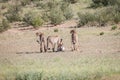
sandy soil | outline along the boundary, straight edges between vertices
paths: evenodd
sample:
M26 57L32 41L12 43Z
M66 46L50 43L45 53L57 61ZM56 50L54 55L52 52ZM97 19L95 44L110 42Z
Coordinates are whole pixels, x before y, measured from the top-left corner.
M37 38L35 35L36 32L41 31L47 34L46 35L46 36L51 34L52 35L56 34L62 36L60 37L64 38L65 48L66 46L66 52L70 50L70 36L69 31L74 28L71 28L72 26L76 26L76 21L69 21L67 22L62 24L54 27L48 28L41 28L38 30L31 29L26 30L22 30L19 28L13 28L1 34L0 35L0 54L5 54L3 53L10 54L14 54L22 52L24 53L27 52L35 53L33 52L39 52L39 46L36 42ZM90 27L86 28L75 28L78 32L79 36L80 50L80 52L86 53L89 52L93 53L93 52L98 53L107 52L105 53L114 52L120 52L120 37L119 35L115 36L115 34L119 33L119 30L113 31L110 30L110 27L97 28L95 27ZM102 36L99 36L100 31L106 33ZM59 32L57 33L52 32L57 28L58 28Z
M13 28L1 34L0 35L0 64L7 65L13 65L18 64L17 61L19 61L19 65L24 62L31 60L36 61L38 60L43 61L57 60L57 58L60 58L66 61L69 60L79 59L85 55L85 56L89 55L88 58L89 56L98 57L107 55L111 55L111 57L114 57L120 59L120 31L119 29L112 31L110 26L108 27L104 27L100 28L96 27L88 27L78 28L74 28L72 27L77 25L76 21L75 21L71 20L73 21L68 21L60 25L58 25L54 27L44 28L40 28L39 30L35 30L31 28L25 29L23 29L28 27L19 28L18 24L17 27L18 28ZM44 32L45 34L45 36L52 35L58 35L62 37L64 42L65 50L64 52L53 52L49 51L46 53L39 53L39 44L36 42L37 38L35 34L35 33L39 31ZM77 33L78 31L79 39L79 51L76 51L72 52L71 49L70 35L69 32L72 29L76 29ZM116 76L107 77L103 77L102 80L114 80L116 77L116 80L119 80L120 78L119 77L115 75ZM100 36L99 34L104 31L104 35ZM55 34L54 29L58 29L58 32L56 33Z

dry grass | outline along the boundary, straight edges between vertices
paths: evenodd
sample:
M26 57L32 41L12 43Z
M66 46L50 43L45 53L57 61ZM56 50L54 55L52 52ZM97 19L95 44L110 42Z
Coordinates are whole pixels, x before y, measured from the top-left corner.
M46 29L47 28L42 28L36 31L37 30L29 31L31 30L20 31L16 29L12 29L0 34L0 79L3 80L25 80L26 77L26 80L37 80L42 78L42 80L93 80L109 80L110 77L112 79L110 80L114 80L113 76L114 77L119 80L120 79L119 75L120 75L120 35L113 35L119 32L119 30L111 31L110 29L112 28L108 27L100 28L90 28L92 27L86 28L76 28L77 31L79 35L80 51L71 52L70 49L71 44L70 41L70 36L69 31L74 28L62 27L58 27L58 32L54 33L54 28L50 28ZM39 53L39 46L36 41L37 37L36 39L35 32L40 31L41 31L45 33L46 36L51 35L59 35L63 38L64 42L64 47L65 45L66 51L64 52L57 52L55 53L51 52L43 53ZM104 31L104 35L100 36L99 33Z
M27 30L21 29L20 31L20 25L11 25L12 27L13 28L1 34L0 35L0 80L120 80L120 30L118 29L111 31L111 27L95 28L97 27L76 28L79 36L80 51L71 52L70 34L69 33L70 30L75 28L69 28L76 26L76 20L71 20L73 21L67 21L62 24L52 28L41 28L38 30ZM38 31L44 32L46 36L51 35L60 35L63 39L65 48L65 52L55 52L39 53L39 46L36 41L37 39L35 35L35 33ZM88 8L91 2L91 0L79 0L79 3L74 4L70 4L73 11L74 17L74 18L78 19L77 13L79 12L83 13L88 12L92 13L100 10L99 8L95 9ZM34 11L42 13L41 12L41 10L31 5L22 8L23 13L20 15L24 16L24 14L28 12L32 9L34 9ZM1 11L0 12L0 18L3 18L3 14L7 11L8 7L8 3L0 3L2 5L6 5L7 8ZM100 36L100 32L104 32L104 35ZM58 32L54 32L55 29L58 29ZM13 5L13 2L9 2L9 4ZM17 24L20 22L16 23ZM26 27L21 27L24 28Z

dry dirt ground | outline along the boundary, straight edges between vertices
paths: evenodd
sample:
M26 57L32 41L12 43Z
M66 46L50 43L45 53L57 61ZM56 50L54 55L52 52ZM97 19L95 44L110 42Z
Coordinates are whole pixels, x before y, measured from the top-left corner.
M112 55L113 55L120 60L120 31L119 29L111 31L111 27L101 27L103 28L95 27L91 27L77 28L73 28L70 26L74 26L77 24L73 21L71 22L67 22L61 25L56 26L58 27L46 28L41 28L38 30L30 29L32 30L21 30L18 28L13 28L5 32L0 34L0 63L1 65L9 63L8 65L14 64L18 64L17 63L16 61L23 62L21 61L39 59L43 61L54 59L57 57L60 57L64 59L64 60L68 60L72 58L73 60L79 58L84 55L95 55L99 57L100 56L104 54L107 55L111 54ZM50 52L50 51L46 53L39 53L39 44L36 42L37 38L35 34L35 33L39 31L44 32L45 34L45 36L52 35L59 35L63 38L65 49L65 51L63 52ZM70 36L69 31L72 29L76 29L77 32L79 36L79 42L80 48L79 46L79 51L72 52L71 49ZM104 32L104 35L100 36L100 32ZM58 29L58 32L54 32L54 29ZM108 79L103 79L106 80L111 80L111 79L106 78ZM113 78L112 80L115 80ZM0 68L3 69L5 68ZM120 80L120 78L118 79L119 80ZM120 64L119 65L120 67Z
M115 30L111 31L111 27L105 27L99 28L93 27L75 28L73 28L71 27L76 25L75 21L69 21L65 23L64 24L49 28L41 28L38 30L30 29L32 30L22 30L18 28L13 28L1 34L0 35L0 54L15 54L21 52L39 52L39 46L36 41L37 39L36 35L34 34L37 32L44 32L46 37L50 35L58 35L62 37L63 39L66 50L65 52L70 51L70 47L71 45L70 40L70 36L69 31L72 29L76 29L79 35L79 39L80 51L81 53L92 52L90 53L95 52L100 53L105 52L109 53L115 52L119 52L120 50L120 31L119 29L114 31ZM98 35L101 33L99 32L104 32L104 35L102 36ZM54 32L54 29L58 29L58 32Z

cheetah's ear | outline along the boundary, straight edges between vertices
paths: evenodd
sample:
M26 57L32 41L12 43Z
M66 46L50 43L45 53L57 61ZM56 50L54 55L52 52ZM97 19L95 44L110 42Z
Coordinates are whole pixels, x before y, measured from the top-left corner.
M37 36L42 35L44 34L41 32L36 32L36 34Z

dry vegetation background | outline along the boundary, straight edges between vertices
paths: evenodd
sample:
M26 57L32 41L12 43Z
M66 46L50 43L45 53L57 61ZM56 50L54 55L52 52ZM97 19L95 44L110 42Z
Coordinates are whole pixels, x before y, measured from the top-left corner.
M99 4L93 4L92 0L63 0L70 2L63 5L62 0L19 0L21 1L13 0L0 0L0 19L1 23L0 28L0 42L0 80L120 80L120 28L119 19L120 21L119 14L119 6L107 5L101 3ZM51 35L60 35L63 39L65 48L65 52L52 52L50 51L46 53L39 53L39 44L36 42L37 38L34 34L39 31L44 32L46 36ZM79 36L79 51L73 51L75 52L70 51L71 45L70 40L70 36L69 32L71 29L75 29ZM69 4L69 8L67 12L72 9L72 15L67 13L63 11L59 8L62 4L66 9L66 4ZM102 12L98 19L94 14L98 15L99 12ZM114 13L108 15L112 9ZM58 15L51 15L51 13L54 14L54 12ZM49 6L44 6L50 2ZM64 12L65 13L68 14L66 18ZM54 6L50 6L51 3L53 5L54 1ZM105 13L104 10L109 10ZM62 3L59 6L58 3ZM46 27L48 26L54 26L52 27ZM15 10L17 12L12 12ZM57 11L62 11L57 13ZM54 7L57 6L57 9ZM13 6L12 8L9 6ZM62 15L60 14L64 14L64 16ZM43 14L45 17L44 19ZM104 14L104 16L101 15ZM20 7L20 12L19 10ZM46 13L47 10L47 15Z

